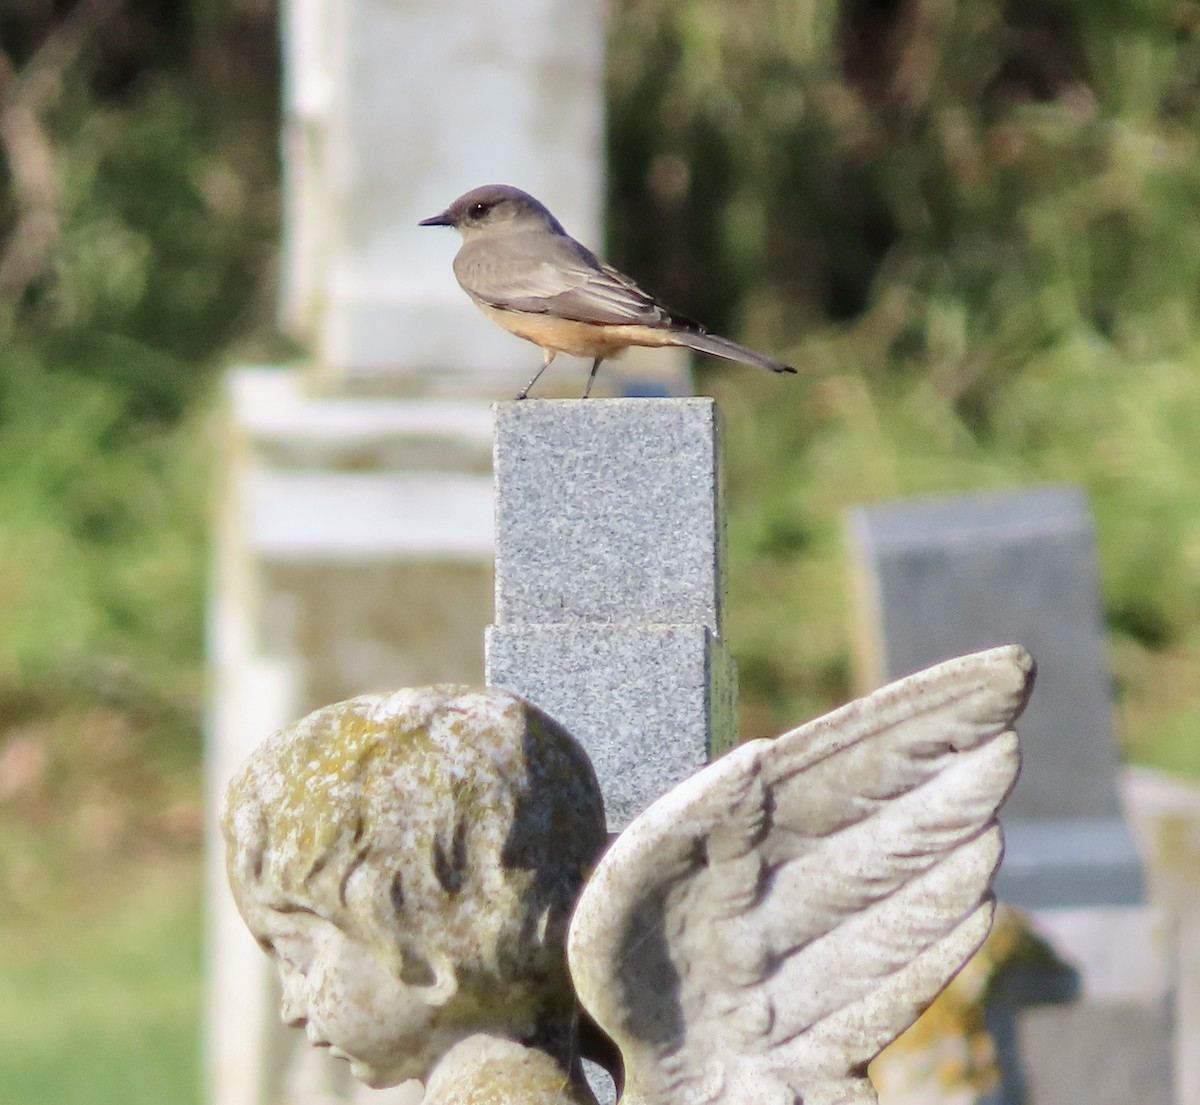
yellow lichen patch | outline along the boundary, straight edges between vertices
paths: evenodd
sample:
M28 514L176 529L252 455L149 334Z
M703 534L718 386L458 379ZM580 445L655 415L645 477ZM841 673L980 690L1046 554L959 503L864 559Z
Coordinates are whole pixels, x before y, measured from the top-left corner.
M362 814L356 801L361 792L364 779L369 776L372 763L382 755L379 740L384 730L382 726L366 722L349 712L336 726L293 747L291 764L281 768L285 789L275 813L275 822L281 837L291 842L301 857L315 857L328 849L346 826Z
M573 1084L560 1066L545 1053L528 1048L519 1049L519 1053L490 1056L470 1064L461 1064L454 1073L431 1086L424 1105L512 1105L515 1101L525 1105L590 1105L594 1100L587 1091Z
M261 806L268 837L266 856L269 877L283 890L295 890L306 884L336 853L349 848L366 833L364 796L378 775L397 768L420 737L420 730L388 725L365 717L351 702L323 710L262 745L247 775L236 780L229 801L247 798L246 791L253 791Z
M900 1105L911 1101L915 1105L966 1105L998 1085L999 1075L992 1043L984 1025L983 1004L989 985L1000 970L1028 947L1028 931L1020 913L1000 907L989 938L919 1019L876 1058L869 1073L881 1097Z
M249 926L297 908L331 923L406 985L421 986L429 977L455 977L455 997L438 1015L453 1036L518 1024L524 1032L570 1014L571 996L564 961L565 926L583 878L605 842L603 810L594 774L584 752L560 727L510 692L439 686L358 698L318 710L262 743L229 787L223 818L232 887Z

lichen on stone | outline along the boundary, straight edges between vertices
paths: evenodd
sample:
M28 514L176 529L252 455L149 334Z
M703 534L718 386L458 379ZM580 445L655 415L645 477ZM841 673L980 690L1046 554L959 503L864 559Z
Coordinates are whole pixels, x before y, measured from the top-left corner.
M525 1010L531 1030L548 1009L571 1001L563 953L565 927L577 894L606 840L602 802L590 761L567 732L531 705L508 691L439 685L353 699L318 710L264 741L241 768L227 790L222 817L231 887L248 924L256 908L298 908L313 912L372 948L397 974L420 972L431 962L454 963L461 991L447 1016L475 1029L489 1018L511 1020Z

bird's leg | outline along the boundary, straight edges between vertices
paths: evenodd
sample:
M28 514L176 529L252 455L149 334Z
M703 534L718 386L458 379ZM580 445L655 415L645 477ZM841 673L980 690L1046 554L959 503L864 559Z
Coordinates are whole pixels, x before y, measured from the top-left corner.
M600 365L604 357L597 356L594 360L582 398L584 399L588 398L597 374Z
M555 358L555 351L543 349L544 363L535 374L533 377L515 397L516 400L523 400L527 398L530 390L540 377L545 370Z

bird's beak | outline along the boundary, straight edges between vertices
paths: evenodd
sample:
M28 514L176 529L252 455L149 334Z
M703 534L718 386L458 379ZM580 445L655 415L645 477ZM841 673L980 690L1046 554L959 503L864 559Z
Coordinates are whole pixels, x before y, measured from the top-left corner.
M449 215L449 211L443 211L442 213L422 220L417 224L420 226L454 226L453 222Z

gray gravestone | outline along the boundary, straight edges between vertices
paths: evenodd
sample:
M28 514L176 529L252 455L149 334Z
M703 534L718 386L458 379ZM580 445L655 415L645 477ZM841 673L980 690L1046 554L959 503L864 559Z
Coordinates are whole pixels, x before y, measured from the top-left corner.
M1140 903L1143 899L1140 860L1120 812L1116 786L1118 762L1092 524L1084 493L1076 487L1052 486L1018 492L911 501L856 508L850 515L851 540L857 563L857 593L864 597L861 642L867 681L878 685L955 655L1010 641L1023 643L1038 663L1037 687L1022 721L1023 773L1005 808L1006 859L996 886L1000 898L1025 907Z
M736 676L722 634L724 563L717 417L712 399L525 401L497 404L495 429L496 561L495 621L486 634L487 680L525 695L565 725L589 749L604 788L611 829L618 829L676 782L685 779L735 739Z
M1171 1038L1173 991L1169 929L1162 912L1145 906L1140 860L1121 813L1117 789L1118 761L1094 540L1086 496L1078 487L1051 486L1005 493L911 500L854 509L848 518L859 616L859 649L865 684L879 684L957 654L1010 641L1023 643L1038 664L1037 686L1022 720L1022 773L1004 811L1005 857L995 885L999 899L1024 908L1030 928L1049 954L1005 966L992 985L986 1013L1003 1079L990 1105L1150 1105L1168 1105L1173 1099Z

